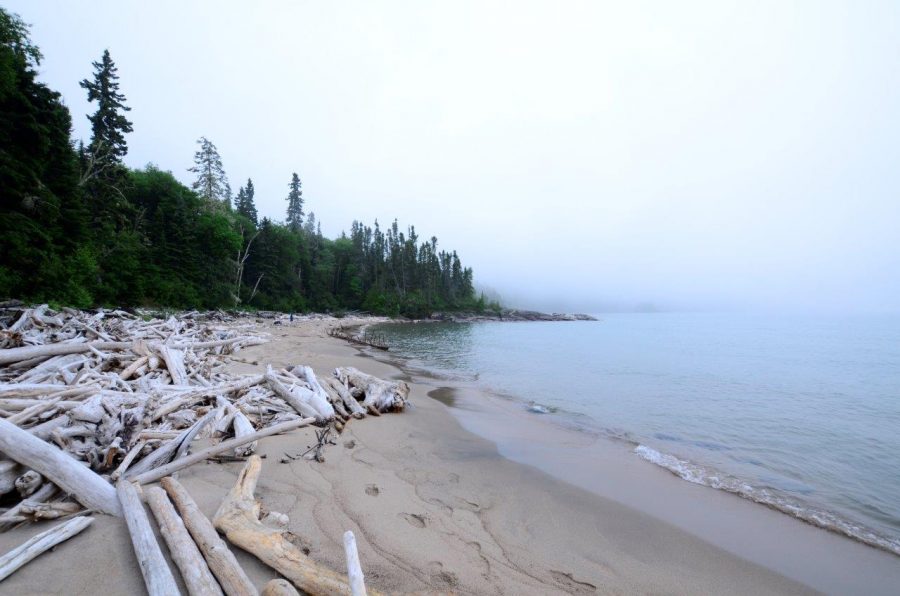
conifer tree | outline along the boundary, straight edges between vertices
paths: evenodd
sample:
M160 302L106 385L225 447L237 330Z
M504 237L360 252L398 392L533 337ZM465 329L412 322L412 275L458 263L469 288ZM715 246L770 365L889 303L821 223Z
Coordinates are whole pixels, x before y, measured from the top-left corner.
M288 227L295 231L299 231L302 226L304 213L303 212L303 205L304 201L302 197L301 182L297 173L293 173L289 187L290 191L287 197L288 204L287 213L287 223Z
M195 152L194 159L195 166L187 170L196 174L197 178L192 185L192 189L194 190L211 205L223 204L230 208L230 196L231 190L224 171L221 158L214 144L205 137L201 137L197 142L201 148Z
M104 50L101 61L92 63L95 70L93 80L83 79L79 85L88 91L88 101L97 103L97 111L88 117L92 127L92 137L89 149L95 171L102 172L102 177L109 177L114 166L121 164L121 160L127 153L127 143L124 135L133 131L132 124L123 114L132 109L124 104L126 98L120 93L117 70L108 50Z
M246 187L242 187L243 197L240 197L240 191L236 207L237 212L251 221L255 224L258 224L258 216L254 200L255 191L253 186L252 179L248 179Z

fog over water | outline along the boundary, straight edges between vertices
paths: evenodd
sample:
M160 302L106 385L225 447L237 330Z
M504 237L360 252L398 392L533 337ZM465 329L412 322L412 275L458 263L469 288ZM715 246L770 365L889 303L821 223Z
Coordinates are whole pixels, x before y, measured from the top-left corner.
M127 163L137 168L151 161L187 182L196 139L204 134L218 146L234 190L252 176L260 215L283 219L290 172L299 172L308 208L316 213L327 236L348 229L352 220L414 223L422 237L435 235L475 270L476 280L497 290L511 304L561 310L658 309L747 309L900 312L900 4L893 2L532 3L310 2L67 2L44 0L9 0L3 4L33 24L32 36L45 55L41 78L62 93L73 114L76 136L87 139L89 106L78 84L107 47L116 61L134 126Z

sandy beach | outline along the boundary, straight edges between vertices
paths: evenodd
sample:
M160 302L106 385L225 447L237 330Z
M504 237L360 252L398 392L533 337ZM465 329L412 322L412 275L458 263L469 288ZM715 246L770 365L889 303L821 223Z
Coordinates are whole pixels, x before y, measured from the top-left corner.
M284 457L304 451L315 438L310 428L260 441L259 452L265 459L257 493L265 508L289 515L289 527L312 558L336 570L345 568L341 534L349 528L356 534L367 585L388 592L441 591L465 594L805 594L819 591L842 592L867 585L869 593L888 592L894 574L900 577L900 560L734 497L685 483L655 469L646 495L622 494L634 470L592 451L591 472L608 463L609 476L564 480L523 462L525 449L546 446L546 467L554 467L553 442L540 427L516 425L519 435L497 443L468 432L479 424L500 425L508 410L479 408L465 391L415 377L324 334L329 322L312 320L281 326L261 325L272 341L240 352L236 372L262 371L266 365L310 364L320 376L337 366L353 366L380 377L412 380L411 407L407 412L350 422L335 444L326 450L324 463ZM144 587L123 521L99 515L92 528L15 573L0 585L3 594L140 594ZM179 479L210 517L235 480L242 463L201 463L180 473ZM791 549L809 547L814 560L834 559L833 572L840 577L857 573L870 576L836 584L827 575L812 588L816 568L776 564L785 558L776 543ZM235 554L259 589L277 574L237 548ZM0 535L0 551L6 551L49 526L35 523ZM671 501L672 514L661 515L660 502ZM746 530L746 537L734 536L734 522ZM673 489L668 499L658 492ZM781 533L764 538L772 528Z

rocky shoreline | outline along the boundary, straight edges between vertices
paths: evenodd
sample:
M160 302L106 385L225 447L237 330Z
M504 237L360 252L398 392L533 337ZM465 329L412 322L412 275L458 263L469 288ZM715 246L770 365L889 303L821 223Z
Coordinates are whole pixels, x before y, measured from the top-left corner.
M515 309L503 309L499 311L479 313L473 312L435 312L425 321L462 322L501 321L510 322L543 321L553 322L566 321L599 321L596 317L585 314L553 313L544 313L536 311Z

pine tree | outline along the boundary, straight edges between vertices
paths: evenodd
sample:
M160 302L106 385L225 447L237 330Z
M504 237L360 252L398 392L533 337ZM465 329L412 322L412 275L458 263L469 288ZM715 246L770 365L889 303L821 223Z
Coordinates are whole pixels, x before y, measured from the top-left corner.
M230 208L230 198L231 190L224 171L221 158L214 144L205 137L201 137L197 142L200 146L199 150L195 152L194 160L195 166L187 170L198 175L192 186L193 189L211 205L225 205Z
M126 133L133 132L132 123L126 119L124 112L131 111L130 107L124 105L125 97L119 91L117 68L111 58L108 50L105 50L100 62L92 62L95 71L93 81L85 79L80 82L80 86L88 91L88 101L97 103L97 111L88 117L92 127L92 137L89 149L94 169L99 172L101 177L108 177L127 153Z
M254 200L255 191L253 186L252 179L248 179L246 187L242 187L243 197L239 196L236 206L236 211L241 215L252 221L255 225L258 224L258 216Z
M304 213L303 212L303 205L304 201L302 197L301 182L297 174L293 173L289 187L290 191L287 197L288 204L287 213L287 223L288 227L295 231L299 231L302 226Z

